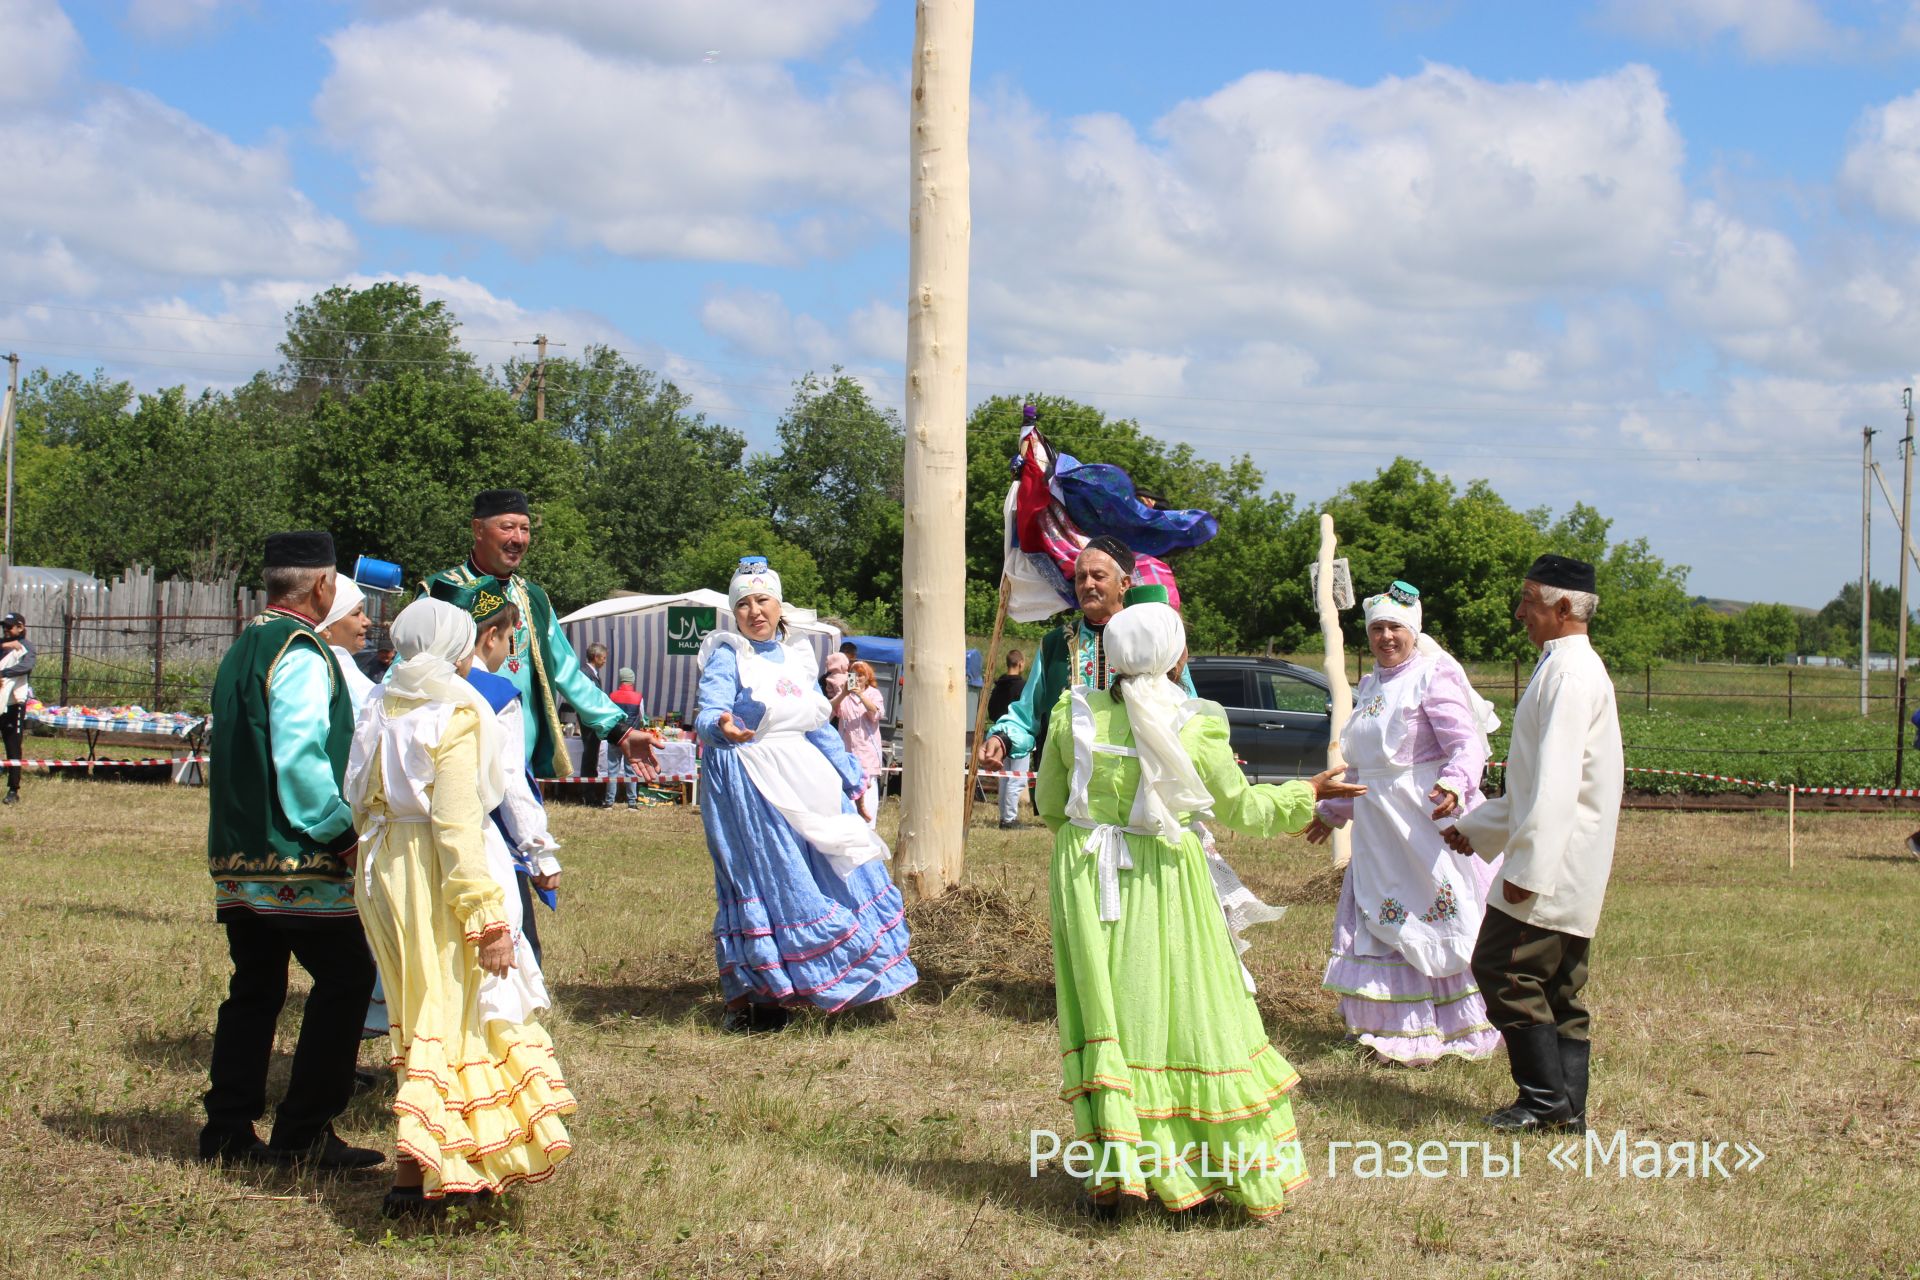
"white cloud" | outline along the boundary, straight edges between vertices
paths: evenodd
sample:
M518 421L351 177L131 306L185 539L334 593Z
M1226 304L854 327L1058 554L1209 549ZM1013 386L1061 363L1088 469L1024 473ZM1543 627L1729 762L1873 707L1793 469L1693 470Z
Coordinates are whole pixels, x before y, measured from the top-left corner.
M40 100L55 90L84 53L81 39L59 4L51 0L0 0L0 103L20 103Z
M1855 128L1840 173L1841 184L1883 217L1920 225L1920 91L1866 111Z
M643 56L655 62L779 60L817 55L838 36L868 19L878 0L587 0L571 0L559 6L543 0L463 0L458 9L468 17L496 19L529 29L576 37L589 47ZM431 0L381 0L372 7L384 12L413 12L445 6Z
M1604 24L1629 34L1663 44L1687 46L1710 44L1724 37L1733 39L1747 56L1761 60L1790 60L1840 51L1853 45L1852 34L1832 25L1812 0L1609 0L1600 13Z
M351 154L366 182L362 208L375 220L438 231L487 235L519 248L600 247L627 256L777 262L822 254L880 226L897 226L903 213L905 96L901 86L849 72L826 94L810 94L785 70L766 63L665 65L592 51L561 36L474 21L437 11L383 25L355 24L328 40L336 63L314 106L331 140Z
M243 146L142 92L104 91L74 118L15 116L0 120L0 153L9 157L9 197L0 204L0 253L31 266L12 288L75 288L110 280L117 291L158 280L238 277L335 271L348 265L356 243L344 223L320 211L293 185L287 158L279 146Z
M1175 109L1154 125L1150 142L1113 117L1080 118L1057 129L1020 103L990 105L976 144L976 274L983 311L1015 341L1045 345L1091 337L1129 345L1264 332L1367 350L1393 316L1457 315L1529 302L1549 294L1650 281L1665 269L1667 247L1686 217L1681 142L1652 73L1636 67L1578 83L1500 84L1439 66L1362 89L1315 77L1261 71Z

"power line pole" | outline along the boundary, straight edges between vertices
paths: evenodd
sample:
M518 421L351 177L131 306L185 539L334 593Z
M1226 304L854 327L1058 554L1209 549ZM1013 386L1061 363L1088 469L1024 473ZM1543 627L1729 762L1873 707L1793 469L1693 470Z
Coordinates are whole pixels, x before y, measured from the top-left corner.
M1871 440L1876 433L1871 427L1863 427L1863 485L1860 644L1860 711L1863 717L1869 715L1870 629L1871 575L1870 564L1870 497L1873 469Z
M1896 788L1904 785L1904 754L1907 719L1907 641L1909 601L1908 588L1909 578L1908 557L1902 554L1899 558L1900 569L1898 589L1899 605L1898 636L1896 662L1898 717L1896 725ZM1906 432L1902 442L1904 473L1901 525L1902 551L1907 550L1911 543L1911 510L1914 434L1913 392L1911 387L1903 389L1903 403L1906 410Z
M557 348L566 347L564 343L550 343L546 334L540 334L532 344L537 347L537 358L535 368L523 377L516 391L516 396L524 395L530 379L535 384L535 421L545 421L546 367L546 360L549 345ZM525 342L514 345L530 345Z
M17 412L19 355L11 352L6 356L9 366L9 380L4 415L0 415L0 421L4 421L5 465L4 557L6 566L10 572L12 561L14 442Z

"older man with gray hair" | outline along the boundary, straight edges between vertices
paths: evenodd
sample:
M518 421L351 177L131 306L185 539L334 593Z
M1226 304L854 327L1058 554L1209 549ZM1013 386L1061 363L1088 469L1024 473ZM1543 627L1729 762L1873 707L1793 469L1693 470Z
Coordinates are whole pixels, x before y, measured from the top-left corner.
M1492 887L1471 965L1492 1022L1505 1041L1518 1096L1513 1104L1485 1118L1494 1129L1584 1131L1589 1070L1589 1015L1580 997L1611 866L1624 778L1623 755L1613 685L1604 663L1589 642L1588 627L1598 602L1593 565L1557 555L1543 555L1527 570L1516 617L1542 655L1514 713L1504 795L1486 801L1445 835L1459 852L1506 856Z

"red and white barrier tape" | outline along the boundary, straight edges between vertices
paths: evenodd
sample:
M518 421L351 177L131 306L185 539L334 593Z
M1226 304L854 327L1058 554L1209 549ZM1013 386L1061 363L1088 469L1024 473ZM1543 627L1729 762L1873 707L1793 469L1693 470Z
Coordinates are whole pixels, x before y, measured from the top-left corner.
M0 768L31 767L52 769L59 768L83 768L157 766L207 762L210 758L206 754L168 757L148 757L122 760L73 758L0 760Z
M1920 789L1910 788L1844 787L1788 784L1692 771L1628 766L1625 772L1690 778L1713 781L1777 792L1791 791L1801 795L1827 795L1890 798L1920 798ZM1506 768L1506 761L1490 762L1490 768Z

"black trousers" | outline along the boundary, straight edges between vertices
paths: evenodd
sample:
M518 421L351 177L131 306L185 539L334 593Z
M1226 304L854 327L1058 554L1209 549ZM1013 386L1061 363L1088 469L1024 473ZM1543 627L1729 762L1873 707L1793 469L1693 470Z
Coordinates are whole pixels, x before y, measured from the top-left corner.
M362 1026L374 984L375 967L359 920L274 919L271 915L239 909L222 915L234 968L229 995L220 1007L214 1040L209 1089L204 1098L209 1130L227 1133L249 1131L265 1110L267 1076L278 1018L286 997L289 959L297 959L313 980L296 1046L287 1093L277 1110L271 1142L276 1147L301 1150L319 1139L329 1123L347 1107L352 1094Z
M514 878L517 884L523 915L522 931L534 954L537 963L543 963L543 954L538 932L535 914L536 899L532 891L530 877L515 871Z
M7 706L4 714L0 714L0 743L4 743L7 759L22 759L23 739L24 706L19 704ZM14 792L19 790L21 770L17 765L7 769L8 790Z
M598 776L600 768L600 760L603 740L591 730L582 725L581 732L582 755L579 776L588 777Z
M1556 1025L1562 1038L1584 1040L1589 1038L1589 1014L1580 996L1588 978L1589 939L1521 922L1491 903L1487 907L1472 961L1472 970L1487 1007L1489 1023L1502 1032L1534 1025Z

